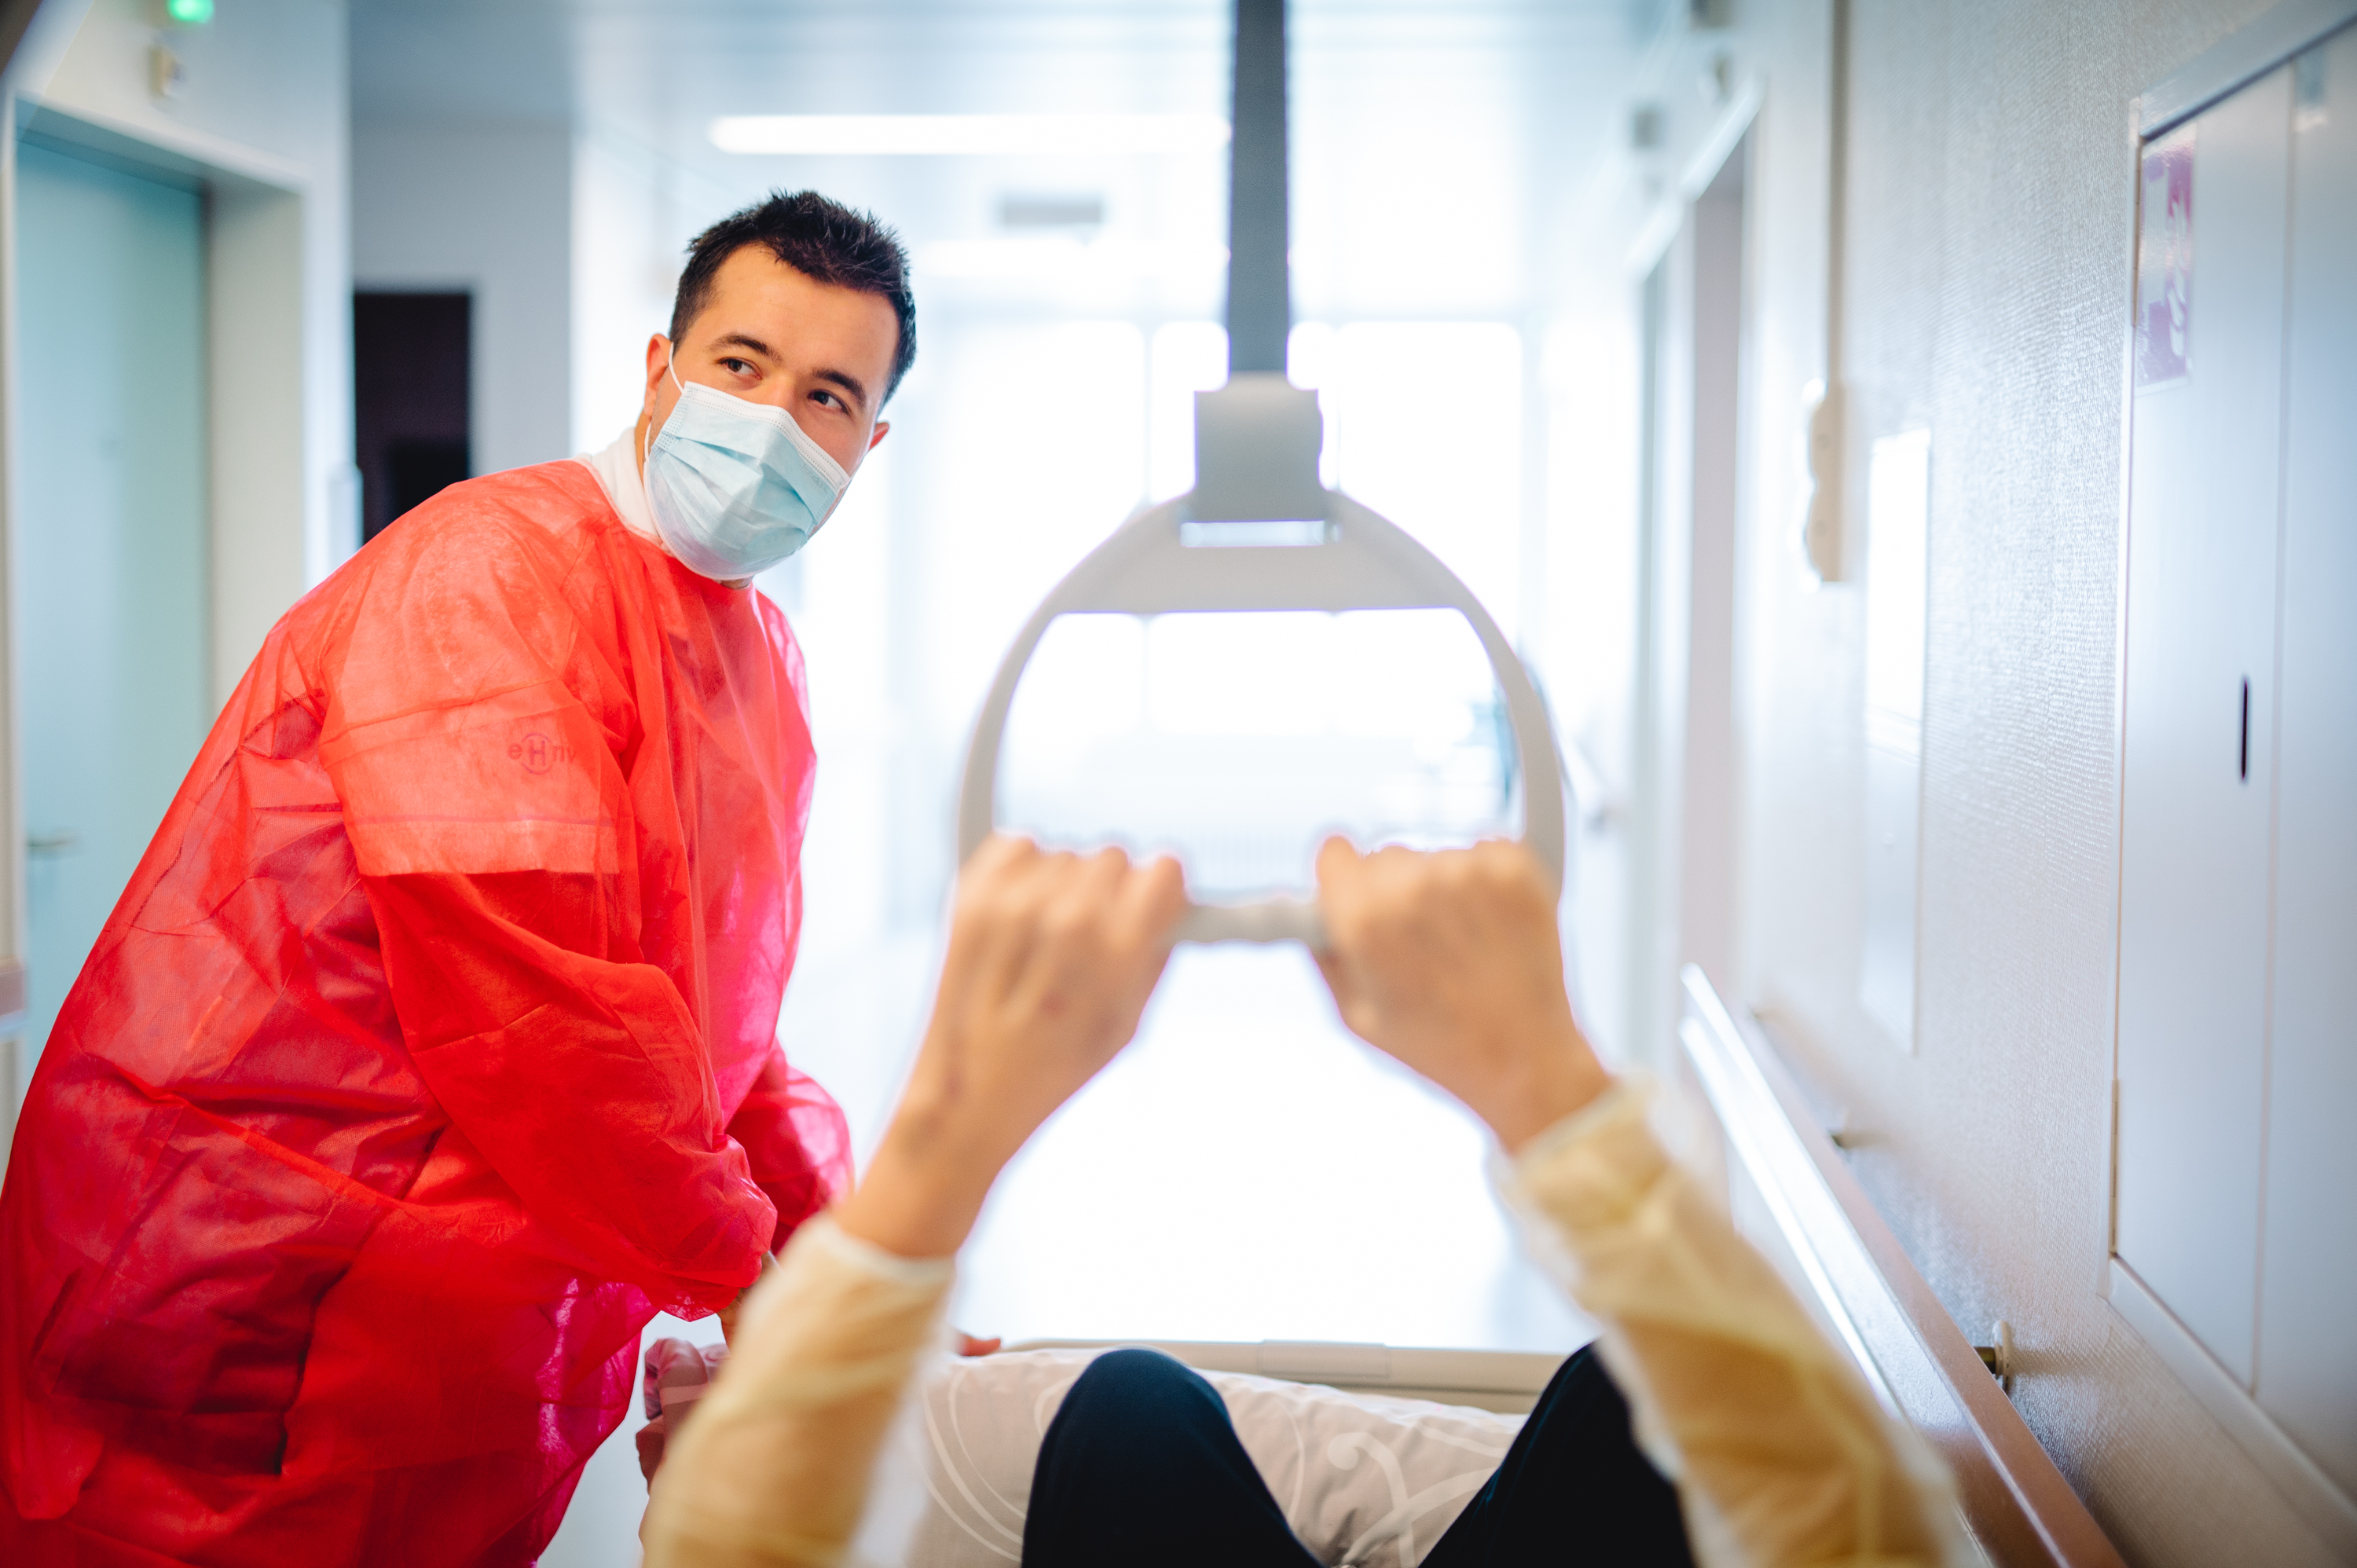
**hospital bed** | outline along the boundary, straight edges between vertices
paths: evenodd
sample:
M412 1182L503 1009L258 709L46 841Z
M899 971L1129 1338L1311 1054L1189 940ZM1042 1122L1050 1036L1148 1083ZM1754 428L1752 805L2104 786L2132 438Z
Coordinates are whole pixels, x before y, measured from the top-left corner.
M1527 1414L1563 1359L1555 1354L1469 1349L1396 1348L1380 1344L1262 1340L1254 1342L1035 1339L1009 1346L1011 1351L1103 1349L1123 1343L1136 1343L1163 1352L1198 1370L1242 1374L1329 1387L1344 1392L1421 1401L1508 1414Z

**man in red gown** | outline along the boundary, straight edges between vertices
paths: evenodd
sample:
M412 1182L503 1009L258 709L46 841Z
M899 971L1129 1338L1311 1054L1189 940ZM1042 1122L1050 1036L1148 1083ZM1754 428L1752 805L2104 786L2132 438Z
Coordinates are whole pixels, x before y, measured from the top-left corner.
M787 1066L773 1033L801 924L798 860L813 775L802 656L780 613L742 581L778 553L763 508L797 518L789 550L815 527L885 426L877 414L913 355L913 312L899 245L870 220L809 194L777 198L715 226L691 252L669 337L651 340L641 420L606 453L466 481L401 519L282 618L224 710L62 1009L28 1093L0 1202L0 1562L10 1563L527 1564L553 1535L586 1460L624 1415L642 1327L658 1308L695 1316L732 1305L774 1249L846 1180L845 1132L831 1100Z

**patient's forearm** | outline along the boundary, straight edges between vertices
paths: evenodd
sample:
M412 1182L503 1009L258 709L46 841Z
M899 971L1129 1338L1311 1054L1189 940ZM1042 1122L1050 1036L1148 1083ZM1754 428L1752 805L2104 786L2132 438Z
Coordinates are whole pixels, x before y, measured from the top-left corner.
M847 1233L901 1257L948 1258L963 1245L1006 1157L994 1147L981 1146L962 1117L932 1103L914 1086L891 1123L869 1169L854 1192L838 1206L837 1218Z
M1746 1568L1789 1564L1936 1563L1944 1558L1953 1516L1934 1460L1884 1413L1857 1371L1689 1175L1669 1159L1645 1122L1645 1095L1624 1084L1524 1146L1514 1164L1509 1192L1561 1240L1577 1303L1603 1324L1606 1360L1635 1412L1641 1438L1673 1449L1697 1548L1706 1560L1722 1539Z
M726 1369L671 1448L655 1479L644 1535L649 1564L826 1563L838 1559L856 1532L875 1458L917 1358L936 1328L952 1278L952 1263L999 1170L1038 1126L1128 1040L1167 960L1186 898L1177 863L1165 859L1136 868L1116 849L1083 859L994 834L961 870L953 924L932 1014L907 1091L865 1180L843 1205L796 1232L774 1273L744 1303Z
M776 1270L747 1303L726 1369L672 1444L655 1478L643 1533L648 1568L750 1568L754 1565L831 1563L838 1560L858 1528L873 1464L917 1359L935 1334L953 1275L950 1259L904 1259L847 1233L832 1212L805 1224L791 1239Z

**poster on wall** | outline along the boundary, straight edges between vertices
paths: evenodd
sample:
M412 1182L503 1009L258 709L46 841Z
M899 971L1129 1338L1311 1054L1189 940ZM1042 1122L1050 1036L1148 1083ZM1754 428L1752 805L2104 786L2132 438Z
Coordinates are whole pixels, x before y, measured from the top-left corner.
M2196 128L2190 124L2144 150L2136 264L2136 384L2139 390L2182 381L2190 373L2190 285L2192 267L2191 196Z

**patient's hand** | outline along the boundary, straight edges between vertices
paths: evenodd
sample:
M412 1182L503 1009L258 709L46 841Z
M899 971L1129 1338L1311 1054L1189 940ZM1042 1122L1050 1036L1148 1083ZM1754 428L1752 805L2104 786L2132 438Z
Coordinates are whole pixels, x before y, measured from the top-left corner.
M1492 840L1463 851L1423 853L1394 847L1362 856L1344 839L1329 839L1318 856L1319 902L1329 946L1317 957L1346 1024L1361 1037L1450 1091L1489 1123L1509 1152L1592 1100L1609 1080L1574 1021L1563 979L1554 897L1538 865L1520 845Z
M950 940L931 1022L896 1116L864 1180L837 1212L845 1230L903 1257L943 1257L962 1245L995 1176L1038 1126L1127 1044L1168 960L1186 900L1180 868L1167 857L1135 868L1118 849L1086 857L1042 852L1028 841L993 836L961 871Z

